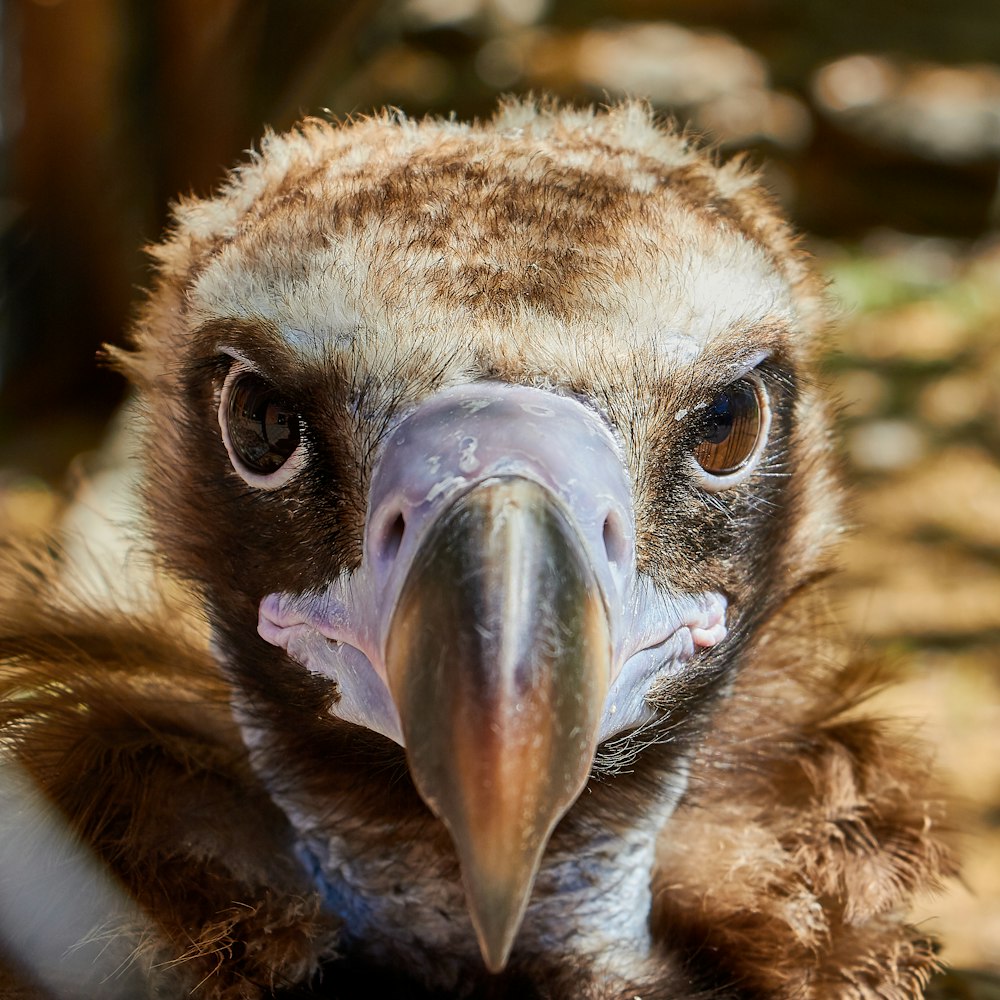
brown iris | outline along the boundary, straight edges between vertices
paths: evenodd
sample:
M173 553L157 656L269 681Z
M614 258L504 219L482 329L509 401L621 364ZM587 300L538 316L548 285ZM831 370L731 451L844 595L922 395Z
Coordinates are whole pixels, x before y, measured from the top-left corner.
M299 415L278 390L256 374L248 373L238 377L232 386L228 399L227 418L230 442L237 457L253 473L267 475L277 471L290 457L300 442L301 434Z
M700 466L712 476L725 476L738 472L753 455L761 435L764 421L760 394L763 390L753 381L742 379L718 393L703 413L699 440L694 449L694 456Z

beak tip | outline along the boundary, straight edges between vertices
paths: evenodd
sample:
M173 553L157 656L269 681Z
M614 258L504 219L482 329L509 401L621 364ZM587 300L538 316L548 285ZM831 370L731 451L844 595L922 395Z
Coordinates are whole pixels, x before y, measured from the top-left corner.
M503 971L507 964L515 938L519 930L526 902L525 898L520 901L508 900L505 905L501 903L482 908L470 904L471 911L482 958L488 971L495 974Z
M502 945L494 950L487 942L480 940L480 949L486 969L492 974L497 974L503 971L506 966L509 956L511 948L511 942Z

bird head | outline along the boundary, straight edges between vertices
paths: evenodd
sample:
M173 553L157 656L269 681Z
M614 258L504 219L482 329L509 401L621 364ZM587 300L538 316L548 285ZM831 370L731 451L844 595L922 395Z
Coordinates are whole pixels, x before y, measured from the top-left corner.
M135 329L136 352L124 362L140 387L146 414L147 503L159 552L201 597L254 764L303 837L328 826L378 838L385 817L455 860L485 963L495 971L506 962L546 852L583 822L620 823L664 774L682 788L685 757L711 709L722 699L761 620L819 566L834 522L821 407L806 374L823 313L822 290L785 224L751 172L737 164L719 166L633 103L599 113L511 103L481 126L383 116L341 125L310 120L288 135L272 135L214 198L179 203L172 232L154 251L159 277Z

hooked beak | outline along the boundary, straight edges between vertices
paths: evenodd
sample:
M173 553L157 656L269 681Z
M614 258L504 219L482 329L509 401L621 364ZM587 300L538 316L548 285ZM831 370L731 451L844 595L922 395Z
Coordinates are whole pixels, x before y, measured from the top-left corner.
M338 695L330 713L404 745L415 787L450 832L459 859L470 912L485 962L492 971L502 970L523 917L549 836L586 784L598 743L657 718L647 696L658 679L680 671L697 649L713 645L725 636L725 597L713 591L689 594L658 587L637 569L632 484L621 450L600 416L574 399L531 387L493 383L472 383L443 390L415 407L386 437L371 474L362 564L320 592L268 594L260 604L258 632L312 672L335 682Z
M611 641L606 607L582 539L554 496L538 483L518 476L485 480L453 502L431 526L413 560L397 601L387 637L386 666L390 689L398 709L413 779L424 800L448 827L458 852L471 915L486 965L492 971L503 969L524 912L544 848L555 825L579 795L588 777L611 675Z

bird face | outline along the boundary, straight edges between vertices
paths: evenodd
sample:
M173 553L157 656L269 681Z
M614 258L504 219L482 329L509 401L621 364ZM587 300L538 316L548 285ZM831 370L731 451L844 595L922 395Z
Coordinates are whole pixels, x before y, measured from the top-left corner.
M149 401L150 506L161 549L202 592L252 758L305 844L381 837L389 818L459 873L483 958L493 971L506 963L546 858L585 850L597 827L626 832L657 796L663 821L683 787L684 759L767 610L797 586L825 539L801 509L804 490L823 491L823 468L799 469L800 440L822 423L799 377L819 310L818 294L784 227L750 177L711 166L632 105L597 117L513 106L485 127L375 120L340 129L316 123L277 139L214 200L182 205L175 235L157 251L162 275L140 324L134 371ZM342 858L318 860L331 899L343 901Z

